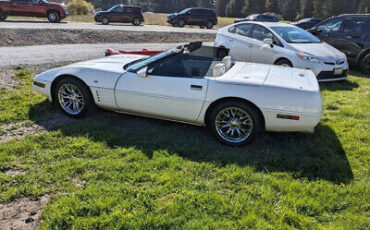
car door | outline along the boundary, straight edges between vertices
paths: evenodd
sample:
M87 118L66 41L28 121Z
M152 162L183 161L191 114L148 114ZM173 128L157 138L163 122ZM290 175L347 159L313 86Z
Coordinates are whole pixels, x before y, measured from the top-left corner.
M229 41L230 45L230 50L229 54L231 55L234 60L241 61L249 61L253 59L251 50L252 40L250 37L251 33L252 30L254 25L249 23L244 23L235 26L233 33L230 33Z
M12 14L18 16L35 16L32 9L33 9L33 0L13 0L11 4L12 10Z
M180 55L175 55L164 60L150 65L145 69L141 70L137 73L132 73L128 72L121 77L117 83L116 88L116 101L119 108L124 111L139 114L176 120L187 121L196 121L204 104L208 84L208 80L203 77L194 77L185 72L188 67L184 66Z
M363 17L358 16L354 17L349 17L345 19L344 23L343 32L343 36L340 36L333 38L332 43L333 45L346 54L349 59L355 59L357 56L366 45L364 42L366 38L369 39L370 33L370 25L369 27L370 22L369 17Z
M113 22L122 22L123 20L123 6L119 5L120 6L116 6L114 9L113 8L109 14L110 20Z
M131 22L133 21L134 9L133 7L124 7L123 9L123 13L121 15L121 21L124 22Z
M264 45L263 40L268 38L274 40L274 36L272 32L266 28L260 25L255 25L251 33L251 42L249 46L251 49L251 62L262 63L271 64L272 62L273 47L270 47L270 45L265 44Z

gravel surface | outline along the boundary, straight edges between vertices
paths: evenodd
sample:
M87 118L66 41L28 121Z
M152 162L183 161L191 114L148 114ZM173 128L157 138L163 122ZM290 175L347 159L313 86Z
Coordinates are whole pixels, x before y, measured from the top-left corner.
M0 47L0 67L23 65L31 65L47 63L72 62L97 58L103 57L107 48L134 50L140 50L144 48L153 49L168 49L173 47L180 43L146 43L124 44L116 44L81 44L47 45L17 47ZM3 80L0 79L1 82L7 81L11 81L11 79L4 76Z
M95 23L69 22L63 21L60 23L50 23L46 21L38 21L30 20L32 21L18 20L7 20L0 23L0 28L15 29L75 29L79 30L83 29L98 30L133 31L138 32L168 32L191 33L209 33L213 34L218 33L216 29L209 30L209 29L190 28L186 27L182 28L175 27L154 25L150 25L134 26L130 24L125 24L113 23L108 25L104 25Z

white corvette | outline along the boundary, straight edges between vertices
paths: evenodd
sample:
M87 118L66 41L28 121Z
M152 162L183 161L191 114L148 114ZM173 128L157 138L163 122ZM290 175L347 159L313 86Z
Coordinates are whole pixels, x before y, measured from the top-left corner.
M212 47L201 46L201 43L190 43L150 57L138 55L120 55L78 63L50 70L35 77L33 85L35 90L45 95L59 107L66 115L77 118L83 116L95 106L114 111L182 122L203 126L209 126L217 138L224 143L235 146L249 143L261 130L274 131L287 131L312 132L320 120L321 112L321 96L317 80L312 71L269 65L240 62L233 62L230 57L226 57L221 60L217 58L219 49Z

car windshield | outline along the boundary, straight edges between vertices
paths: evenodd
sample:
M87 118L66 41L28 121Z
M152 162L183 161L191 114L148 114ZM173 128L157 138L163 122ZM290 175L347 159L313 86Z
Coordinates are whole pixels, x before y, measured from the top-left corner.
M116 8L121 6L118 5L116 5L114 6L107 11L110 12L114 10Z
M289 43L318 43L322 42L318 38L306 31L300 28L296 27L272 27L273 30L281 37L286 41Z
M189 11L191 8L188 8L183 10L178 14L183 14Z
M129 72L136 72L141 69L145 67L151 63L155 62L162 59L166 57L174 54L179 52L179 49L175 48L161 53L148 58L143 59L138 62L139 61L135 61L126 65L124 68Z

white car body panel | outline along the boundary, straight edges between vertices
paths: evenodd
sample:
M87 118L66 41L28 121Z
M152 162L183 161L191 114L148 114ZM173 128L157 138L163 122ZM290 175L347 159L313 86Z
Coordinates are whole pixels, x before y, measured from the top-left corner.
M183 78L152 76L144 77L135 73L126 72L122 67L127 63L145 57L138 55L119 55L70 65L45 72L35 77L34 81L45 84L44 89L34 84L35 89L52 100L52 82L60 76L70 75L80 79L90 88L96 104L100 107L118 112L127 113L178 121L198 125L206 125L206 116L209 106L218 100L230 97L248 101L257 107L263 115L266 131L294 131L311 132L320 120L321 112L321 96L317 81L313 73L307 70L260 64L240 62L235 62L233 67L223 75L219 77L207 76L203 78ZM299 116L299 120L293 120L277 118L277 114ZM192 88L192 85L201 86L201 88Z
M224 47L230 49L230 55L234 60L238 61L260 63L269 64L273 64L280 59L284 58L289 60L295 68L311 69L317 77L322 71L333 71L334 68L340 68L347 71L349 67L345 54L339 51L325 42L319 43L314 43L306 44L302 43L296 44L287 42L283 39L274 31L269 27L276 26L293 26L285 23L248 22L242 22L228 26L219 30L213 46L219 47L223 46ZM263 43L262 41L248 37L232 33L227 30L232 26L245 23L261 25L267 29L282 43L284 47L276 45L272 47ZM297 52L305 53L320 58L320 63L309 62L301 59L297 56ZM347 78L336 78L332 80L342 80ZM343 63L337 63L337 60L343 60ZM322 81L330 81L330 79L323 79Z

